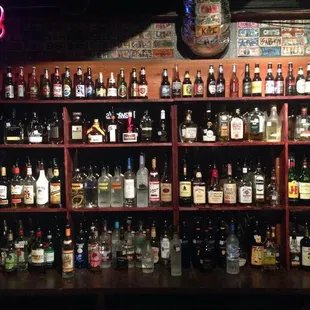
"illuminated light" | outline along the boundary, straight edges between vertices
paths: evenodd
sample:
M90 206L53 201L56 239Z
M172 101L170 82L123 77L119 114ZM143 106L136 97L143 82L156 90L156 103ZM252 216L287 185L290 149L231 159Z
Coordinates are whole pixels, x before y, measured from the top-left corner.
M2 6L0 6L0 28L1 30L0 35L0 39L4 37L5 33L5 28L3 23L5 14L4 11L4 10Z

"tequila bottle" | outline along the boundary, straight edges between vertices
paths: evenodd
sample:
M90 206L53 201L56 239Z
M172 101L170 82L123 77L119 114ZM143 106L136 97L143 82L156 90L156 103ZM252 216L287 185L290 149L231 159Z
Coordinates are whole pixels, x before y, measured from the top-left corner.
M197 124L192 121L192 111L190 110L189 109L186 113L185 121L179 125L179 133L181 142L188 143L192 143L197 141L197 131L198 127Z
M98 207L98 184L97 179L94 175L93 172L93 168L90 166L88 170L88 174L85 181L84 185L85 201L85 207L87 208L91 208Z
M149 197L149 181L148 170L145 166L145 159L144 154L140 154L140 164L139 169L137 172L136 178L137 188L137 207L148 207Z
M266 122L266 141L269 142L279 142L281 141L281 137L282 123L280 118L278 115L277 110L277 106L273 105L271 109L271 112L269 117Z
M124 206L129 207L135 207L136 205L136 197L137 199L136 192L136 178L135 173L132 169L131 160L131 158L128 158L128 161L127 170L124 175Z
M111 207L123 207L124 192L123 189L123 179L121 175L120 174L120 170L118 166L116 166L114 170L114 175L111 179Z
M111 205L111 181L109 177L107 176L107 172L105 167L102 168L101 176L98 180L98 207L101 208L106 207L110 207Z

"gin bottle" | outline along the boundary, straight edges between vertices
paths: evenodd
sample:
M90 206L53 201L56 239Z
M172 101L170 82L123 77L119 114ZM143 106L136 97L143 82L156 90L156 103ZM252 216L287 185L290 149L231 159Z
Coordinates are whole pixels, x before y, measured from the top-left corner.
M91 208L98 207L98 191L97 193L98 187L98 183L96 178L93 173L93 168L90 166L88 170L88 174L84 184L85 202L85 207L87 208Z
M123 207L124 202L123 201L124 197L123 184L123 179L121 175L120 174L120 170L118 166L116 166L114 171L114 175L111 179L111 207Z
M127 170L124 175L124 206L129 207L135 207L136 205L136 178L135 173L132 169L131 162L131 158L128 158L128 161Z
M145 159L144 154L141 153L140 158L140 164L139 169L137 172L137 177L136 175L137 183L137 207L148 207L148 192L149 188L148 170L145 166Z
M109 177L107 176L106 169L107 168L103 167L101 176L98 180L98 207L110 207L111 205L111 194L110 196L111 188L111 181Z

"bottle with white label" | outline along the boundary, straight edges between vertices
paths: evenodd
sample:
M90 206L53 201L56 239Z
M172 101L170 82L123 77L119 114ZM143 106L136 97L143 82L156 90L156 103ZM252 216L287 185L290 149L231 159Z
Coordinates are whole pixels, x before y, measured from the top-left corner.
M148 207L149 203L149 174L148 170L145 166L145 157L143 153L140 154L139 165L139 169L137 172L136 178L137 188L137 207Z
M6 175L6 167L1 166L0 183L0 208L7 208L9 205L9 192L10 194L9 187L9 183L8 179Z
M49 229L46 237L45 248L44 254L45 252L45 260L46 268L48 269L52 269L54 266L55 256L54 247L52 239L52 233Z
M30 144L38 144L43 142L43 127L41 122L40 122L36 112L33 112L31 121L29 122L28 129L28 139Z
M265 175L262 170L260 161L258 160L257 166L256 170L253 175L253 201L256 206L260 206L264 204L265 202Z
M202 206L206 204L206 185L204 181L203 180L199 163L197 166L196 173L195 177L193 181L193 202L195 206Z
M62 277L65 278L70 278L74 277L75 273L74 264L74 247L71 235L71 230L69 225L66 225L65 237L63 242L62 249Z
M167 220L165 220L164 223L163 229L160 240L160 245L161 249L160 254L160 261L162 265L167 266L169 265L170 261L170 244L169 229Z
M305 206L310 204L310 175L309 170L308 163L306 158L304 158L298 184L299 202L300 205Z
M152 168L150 172L149 179L149 206L152 207L156 207L160 206L160 178L156 165L156 157L152 158Z
M102 167L101 177L98 180L98 206L99 208L110 207L111 205L111 194L110 196L111 188L111 181L109 177L107 176L107 172L105 167Z
M24 181L20 175L20 168L16 165L13 170L14 175L12 179L11 180L11 207L14 208L22 208L24 205L24 199L23 201L24 191L23 189L24 185Z
M49 201L49 182L46 177L44 167L44 165L42 161L40 164L40 173L36 183L36 201L37 207L42 208L48 207Z
M265 96L274 96L275 94L275 82L274 77L272 73L272 63L268 63L267 76L266 74L265 83Z
M118 93L117 92L117 88L114 76L114 74L115 73L111 72L108 85L107 90L107 97L111 99L113 99L117 98Z
M249 177L248 173L248 169L245 163L242 169L242 174L243 172L242 179L239 184L238 189L238 202L243 205L251 205L252 203L252 182Z
M310 244L309 231L308 224L306 221L305 228L304 238L302 238L300 242L301 254L301 268L308 271L310 270Z
M179 129L179 133L181 142L188 143L192 143L197 141L197 132L198 128L197 124L192 121L192 112L191 110L187 110L186 115L184 122L180 124Z
M305 81L305 95L310 95L310 62L308 62L307 69L307 73Z
M112 107L111 118L109 125L108 123L107 130L107 142L110 143L119 143L121 139L120 137L121 131L120 133L119 123L116 119L116 117Z
M28 160L27 167L26 176L24 180L24 203L25 207L34 207L35 205L36 184L36 181L32 173L32 166L30 162L30 160Z
M305 89L306 83L304 74L303 67L299 67L298 70L298 74L296 78L296 95L305 95Z
M231 118L229 122L229 128L230 140L233 141L242 141L244 138L245 124L244 119L241 115L240 110L240 108L236 108L234 115Z
M36 234L36 239L31 248L31 258L29 262L29 269L30 273L37 274L41 275L46 273L45 258L45 250L44 243L42 239L42 233L40 228L38 228Z
M135 207L137 198L136 193L136 177L135 173L132 168L131 159L132 158L128 158L127 170L124 175L124 206L127 207Z
M233 179L232 174L232 166L229 162L229 164L227 164L227 179L225 179L223 187L224 199L224 204L233 205L231 204L236 204L237 200L237 188L236 181Z

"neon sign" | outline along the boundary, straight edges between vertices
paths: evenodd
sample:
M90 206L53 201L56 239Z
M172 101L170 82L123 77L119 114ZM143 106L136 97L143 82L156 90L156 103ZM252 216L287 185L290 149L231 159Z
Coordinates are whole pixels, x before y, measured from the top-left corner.
M4 10L2 6L0 6L0 39L4 37L5 33L5 28L3 23L4 19L4 14L5 16Z

